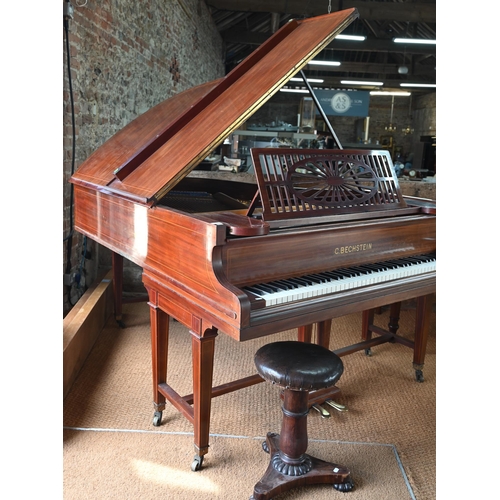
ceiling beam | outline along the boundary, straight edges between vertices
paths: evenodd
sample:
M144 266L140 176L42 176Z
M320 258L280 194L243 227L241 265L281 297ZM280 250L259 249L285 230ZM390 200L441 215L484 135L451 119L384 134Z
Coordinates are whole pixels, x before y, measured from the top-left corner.
M331 73L358 73L378 75L385 74L398 74L398 69L402 64L364 63L362 62L342 62L341 66L333 67L329 66L313 65L308 64L306 68L310 71L319 71ZM415 75L432 77L435 79L436 75L436 71L434 66L415 65L412 69L409 63L405 65L409 68L409 76Z
M409 78L406 80L391 78L384 78L379 80L383 82L383 86L375 86L371 85L363 86L357 86L341 84L341 80L352 79L339 76L324 77L324 83L320 84L311 84L314 89L342 88L346 89L351 88L349 89L355 88L359 90L371 90L375 89L386 90L394 90L414 92L422 92L426 93L431 92L436 92L435 88L417 87L401 87L400 84L405 82L418 83L435 83L428 80L424 80L421 78ZM291 82L286 86L290 87L301 88L305 88L304 84L301 85L298 81L294 83ZM377 81L374 77L372 80Z
M341 40L333 40L327 48L350 51L383 52L430 55L436 55L436 45L396 44L391 39L383 40L370 38L362 42L356 42ZM238 43L246 45L260 45L266 41L272 34L271 32L255 32L243 30L237 28L227 30L222 33L225 43Z
M380 21L389 20L393 21L423 23L436 23L436 8L435 4L420 2L411 3L387 2L376 2L360 0L331 0L331 12L351 8L357 8L360 19ZM289 14L305 17L322 15L328 13L326 0L312 0L308 1L298 0L206 0L207 5L223 10L250 12L273 12L283 14Z

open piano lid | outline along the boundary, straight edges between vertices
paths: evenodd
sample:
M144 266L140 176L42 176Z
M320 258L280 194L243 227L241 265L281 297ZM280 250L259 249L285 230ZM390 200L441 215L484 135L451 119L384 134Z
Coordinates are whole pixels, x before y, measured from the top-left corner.
M299 71L324 48L358 16L357 10L353 8L312 18L290 21L223 78L194 87L162 102L131 122L96 150L79 168L71 178L70 182L147 204L154 204L170 190L267 101L293 76Z

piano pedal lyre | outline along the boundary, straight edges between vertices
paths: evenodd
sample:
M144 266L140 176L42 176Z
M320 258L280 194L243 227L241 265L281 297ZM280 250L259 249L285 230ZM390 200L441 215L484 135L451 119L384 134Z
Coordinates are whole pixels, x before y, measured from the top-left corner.
M328 418L330 417L330 413L328 411L318 404L313 404L312 407L315 410L320 413L321 417L324 418Z
M336 402L330 399L329 399L324 402L336 410L340 412L347 412L348 410L348 408L346 406Z

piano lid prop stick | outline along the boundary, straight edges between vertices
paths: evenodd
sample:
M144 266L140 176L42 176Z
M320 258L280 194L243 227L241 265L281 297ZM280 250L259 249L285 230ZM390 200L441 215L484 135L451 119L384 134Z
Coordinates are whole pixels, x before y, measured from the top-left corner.
M330 132L338 147L338 149L343 149L343 148L330 122L319 101L314 93L312 88L307 80L307 79L302 69L300 73L303 80L313 100L325 123L328 127Z

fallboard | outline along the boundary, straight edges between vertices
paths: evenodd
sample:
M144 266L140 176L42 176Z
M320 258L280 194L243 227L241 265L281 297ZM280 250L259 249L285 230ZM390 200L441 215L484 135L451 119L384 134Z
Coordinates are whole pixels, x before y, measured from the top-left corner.
M304 227L272 232L265 236L233 239L227 241L222 247L221 261L225 278L234 285L241 286L290 277L295 277L310 273L362 264L380 262L391 259L434 252L436 248L436 231L435 216L422 215L408 216L358 222L333 224L312 228Z

